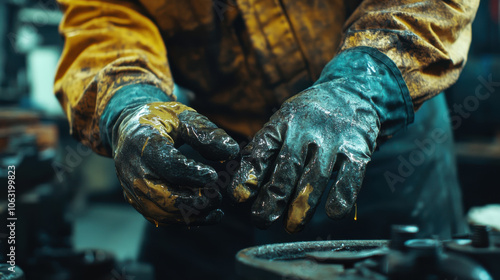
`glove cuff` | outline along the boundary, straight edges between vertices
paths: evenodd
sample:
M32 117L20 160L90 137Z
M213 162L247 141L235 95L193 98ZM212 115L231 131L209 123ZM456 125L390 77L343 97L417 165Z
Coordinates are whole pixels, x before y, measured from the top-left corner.
M120 115L124 112L137 107L143 105L153 102L167 102L174 101L161 90L154 86L147 84L133 84L124 86L115 93L106 106L100 119L99 123L100 137L102 141L102 146L107 150L108 154L112 155L112 143L113 132L119 125Z
M361 46L346 50L339 54L326 65L315 85L338 79L345 80L345 87L350 88L349 92L355 93L368 100L373 104L381 122L381 126L379 136L386 137L391 136L414 121L414 110L409 91L400 71L394 62L384 54L375 48Z

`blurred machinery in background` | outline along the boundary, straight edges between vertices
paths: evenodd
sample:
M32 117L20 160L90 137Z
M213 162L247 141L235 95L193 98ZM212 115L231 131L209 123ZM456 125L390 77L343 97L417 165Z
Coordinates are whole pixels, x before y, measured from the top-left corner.
M72 224L68 218L68 206L76 190L68 180L57 180L55 175L58 171L54 164L57 154L59 138L57 122L53 119L45 117L35 112L4 107L0 112L0 181L7 182L8 166L15 166L15 223L15 264L24 270L26 279L49 280L67 280L90 279L101 280L122 279L125 272L145 280L153 280L153 268L149 265L137 263L119 263L111 253L97 249L76 251L72 245ZM6 188L0 195L0 220L6 221L9 216ZM0 240L0 263L8 262L7 254L11 245L4 240ZM22 278L7 278L19 274L0 268L0 279L24 279ZM126 272L121 271L126 267Z
M1 182L7 182L7 166L15 166L15 210L16 224L15 263L19 268L14 274L4 266L0 266L0 279L74 280L83 279L109 280L114 279L127 279L125 275L133 275L139 279L152 280L154 276L153 268L149 265L133 262L118 262L113 254L99 249L75 250L73 243L73 221L69 216L68 210L80 185L76 181L78 172L68 175L72 162L83 161L69 151L91 154L90 150L83 151L83 147L70 138L67 122L57 101L53 95L53 82L56 66L63 42L58 32L58 24L63 16L53 0L9 0L0 2L0 178ZM6 241L5 228L0 231L0 263L6 263L10 245ZM0 192L0 219L7 222L7 190Z
M54 0L5 0L0 3L0 50L0 104L16 104L26 107L39 109L46 113L54 115L62 112L55 98L48 98L48 93L52 94L53 82L56 66L62 47L63 42L61 37L58 33L58 25L62 16Z

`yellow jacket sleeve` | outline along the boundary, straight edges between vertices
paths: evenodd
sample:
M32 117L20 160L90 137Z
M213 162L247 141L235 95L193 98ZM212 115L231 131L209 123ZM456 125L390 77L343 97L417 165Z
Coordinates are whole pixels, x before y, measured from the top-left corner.
M479 0L429 0L425 1L405 0L364 0L356 9L344 25L345 34L340 47L340 51L359 46L366 46L378 49L394 61L402 73L404 79L408 86L415 110L419 108L424 101L436 95L455 83L465 63L471 39L471 25L479 4Z
M166 49L159 31L155 24L146 16L141 7L131 1L57 0L65 14L59 28L65 40L65 44L55 79L55 93L65 112L70 124L71 133L84 144L90 147L99 154L107 155L106 151L101 144L99 130L99 119L106 105L115 92L126 85L141 83L153 85L161 89L165 94L172 96L173 84L166 56Z

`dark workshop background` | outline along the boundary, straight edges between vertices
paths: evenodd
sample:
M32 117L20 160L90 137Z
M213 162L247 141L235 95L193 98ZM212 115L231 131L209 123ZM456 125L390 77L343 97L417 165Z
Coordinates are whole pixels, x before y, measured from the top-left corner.
M0 216L4 221L7 206L5 186L7 165L16 165L17 216L19 220L17 227L17 261L19 266L35 271L42 268L54 271L54 279L65 279L61 263L81 258L91 258L104 267L112 263L130 267L147 276L151 269L147 264L141 264L136 261L146 221L134 209L124 202L112 160L98 156L71 138L67 122L59 105L53 94L53 79L63 42L58 32L58 25L62 15L53 1L45 0L0 0L0 174L3 190L0 194ZM500 174L500 68L500 33L499 0L482 1L473 26L473 40L467 64L457 84L446 92L456 140L456 153L464 203L466 211L472 207L500 202L498 175ZM491 93L486 100L474 99L477 87L484 84L486 80L496 82L496 86L483 87ZM0 229L0 246L5 246L6 242L2 238L6 229ZM5 254L1 253L0 261L4 262ZM453 108L466 108L461 113ZM118 268L114 273L122 273Z

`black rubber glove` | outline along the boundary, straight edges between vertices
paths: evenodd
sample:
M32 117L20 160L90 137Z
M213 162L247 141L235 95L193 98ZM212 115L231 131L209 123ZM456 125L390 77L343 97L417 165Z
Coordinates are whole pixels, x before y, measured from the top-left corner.
M375 148L378 139L389 136L413 121L413 108L407 87L396 65L386 56L377 50L365 47L360 47L343 52L333 59L324 69L320 78L313 86L286 101L243 151L240 169L236 173L229 189L231 196L238 202L245 201L256 196L252 209L252 216L256 225L261 228L267 228L288 209L285 227L288 232L299 232L311 218L334 170L338 170L336 180L329 192L325 209L330 218L339 219L349 213L354 204L361 186L367 164Z
M196 225L216 223L220 220L223 213L218 207L221 201L221 195L216 189L210 189L206 186L217 179L216 171L211 167L187 158L175 148L185 143L189 144L203 156L212 160L224 160L234 157L239 151L239 145L221 129L191 108L177 102L169 102L165 94L155 87L147 85L131 85L123 88L114 95L107 106L100 122L101 137L106 147L112 149L117 175L121 183L126 200L147 219L156 224L179 224Z

